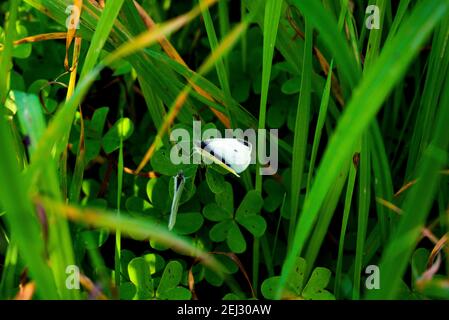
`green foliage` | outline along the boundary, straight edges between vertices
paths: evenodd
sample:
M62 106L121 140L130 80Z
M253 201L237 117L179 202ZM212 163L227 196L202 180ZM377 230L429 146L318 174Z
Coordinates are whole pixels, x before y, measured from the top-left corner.
M331 273L329 269L321 267L318 267L314 269L309 279L305 278L306 268L306 261L301 258L297 258L294 269L288 278L288 285L285 289L283 297L290 299L313 300L334 300L335 298L332 293L324 289L328 286L331 277ZM268 299L274 299L279 286L280 276L276 276L266 279L263 283L261 288L263 296Z
M103 137L102 144L104 151L108 154L118 149L120 145L120 141L124 141L129 138L133 134L134 126L131 120L127 118L122 118L116 122L113 126Z
M0 8L0 299L16 298L23 280L35 283L32 299L85 299L97 293L99 297L144 300L191 299L208 291L213 298L228 300L253 299L448 299L447 214L449 199L449 136L446 129L449 122L449 0L402 1L304 1L300 0L136 1L106 1L103 9L94 1L84 1L79 30L80 48L64 44L68 0L8 0ZM278 151L277 174L261 176L262 164L251 165L238 177L216 164L172 163L171 156L177 142L192 148L193 120L201 121L202 133L213 128L224 134L226 129L277 129ZM66 266L76 265L97 289L68 290ZM173 230L167 228L174 195L175 177L181 172L186 177ZM380 266L380 289L370 290L365 286L367 265ZM379 6L379 29L367 29L367 5ZM182 127L191 137L171 142L170 133ZM142 9L159 27L148 28L149 19L142 20ZM65 57L70 63L73 70L65 70ZM259 151L263 137L252 148ZM268 147L272 133L266 137Z
M263 201L258 192L254 190L248 192L237 209L234 215L234 207L232 199L232 188L230 184L226 183L223 192L215 195L215 201L206 205L203 210L204 217L211 221L218 222L210 230L209 235L211 240L215 242L220 242L225 241L229 247L233 252L240 253L244 252L247 247L246 241L239 225L248 230L253 236L258 237L262 236L266 229L266 222L258 213L262 207Z
M130 281L120 287L124 290L121 294L121 298L126 299L149 300L150 299L167 300L187 300L191 298L191 294L189 290L179 285L183 275L183 267L178 261L172 261L167 264L160 278L153 279L150 264L146 257L139 257L131 260L128 265L128 272ZM159 283L155 289L155 283Z

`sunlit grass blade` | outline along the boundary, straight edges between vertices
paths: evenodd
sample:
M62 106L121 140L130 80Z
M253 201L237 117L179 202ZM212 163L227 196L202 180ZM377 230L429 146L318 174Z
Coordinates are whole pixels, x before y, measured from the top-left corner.
M107 2L105 7L102 13L94 34L93 35L86 58L84 60L83 69L82 67L80 78L81 79L87 75L94 67L97 62L100 55L101 51L105 44L108 38L113 26L116 19L125 0L117 0L113 1Z
M117 217L120 218L121 214L121 205L123 182L123 169L124 165L123 154L123 139L121 135L120 139L119 154L117 169ZM120 254L122 249L121 242L121 230L119 224L116 229L115 240L115 284L119 291L120 290L121 278L121 256Z
M210 268L220 276L223 276L226 271L225 267L218 262L210 255L206 253L194 245L189 239L181 237L167 230L167 228L160 226L150 219L144 219L131 218L124 215L118 216L114 213L101 210L85 208L80 208L57 202L48 198L38 197L34 200L47 208L53 207L61 215L79 223L83 223L98 228L104 228L113 232L119 228L123 235L135 237L142 239L152 239L161 243L165 244L178 253L198 258L202 263Z
M16 30L16 21L18 12L19 0L10 0L9 3L9 15L5 29L6 34L3 47L5 49L0 52L0 107L4 104L9 90L10 74L10 70L12 66L12 60L13 42L15 38Z
M334 215L347 179L348 173L348 169L350 164L348 161L348 165L344 167L329 192L320 210L319 217L308 245L304 256L307 262L306 277L310 276L315 264L315 262L320 252L321 247L329 230L332 219Z
M43 230L46 252L52 268L58 291L62 299L74 298L78 298L78 292L68 290L65 286L65 268L74 263L74 258L68 225L66 220L54 215L54 212L50 210L44 212L39 208L37 208L42 226ZM36 151L36 147L45 129L45 120L43 112L38 99L35 95L14 91L13 96L15 100L19 122L25 133L30 139L29 151L32 156ZM39 181L39 187L44 192L57 198L61 198L61 193L59 187L59 180L55 173L54 167L55 161L48 161L43 171L45 178ZM48 250L48 248L52 248L54 244L58 244L55 250ZM51 221L52 228L48 228L47 221Z
M306 18L305 46L303 56L303 66L301 78L301 84L296 116L292 160L292 175L294 178L291 183L290 206L291 206L289 230L288 237L288 247L292 249L294 232L298 215L299 207L299 201L300 191L303 180L304 170L306 157L309 128L311 100L311 78L312 62L313 30L311 21Z
M265 129L266 117L266 113L268 97L274 52L282 6L283 2L282 0L268 0L265 5L265 14L263 36L263 50L262 73L261 93L259 111L259 122L258 129ZM262 188L262 178L258 171L259 165L256 169L257 171L256 178L255 189L261 192ZM255 12L257 12L256 8Z
M268 0L265 4L264 17L263 40L262 73L261 93L259 109L259 114L258 129L265 129L268 98L272 68L274 52L283 2L282 0ZM257 292L259 275L260 253L260 243L258 238L254 238L253 249L253 286ZM260 172L260 166L259 159L257 159L256 169L255 190L262 194L262 176ZM266 137L263 135L259 135L258 139L264 141ZM258 6L254 14L259 12L262 8ZM259 148L265 145L264 143L258 143ZM264 149L261 153L257 154L265 154Z
M12 236L15 240L19 249L19 252L23 252L23 258L29 269L31 275L36 283L37 291L40 298L47 299L57 299L59 296L52 273L45 259L45 255L44 240L41 232L40 225L31 202L28 198L27 188L23 178L20 173L12 142L12 136L5 119L2 115L0 119L0 146L4 153L0 170L0 179L2 182L0 185L1 202L3 207L7 212L4 217L8 223Z

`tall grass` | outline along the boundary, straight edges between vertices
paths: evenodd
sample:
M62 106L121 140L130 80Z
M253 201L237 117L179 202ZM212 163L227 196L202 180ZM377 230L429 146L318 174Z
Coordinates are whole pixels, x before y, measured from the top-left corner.
M284 298L299 256L307 260L306 277L320 264L333 273L332 290L338 299L402 299L404 282L413 294L424 294L404 276L413 265L414 250L427 244L419 241L430 231L439 241L448 231L447 213L449 200L447 173L449 162L449 0L401 1L397 3L382 0L357 2L342 0L304 1L300 0L191 0L191 9L175 17L170 10L146 13L146 3L127 1L107 1L104 9L96 1L82 1L81 29L66 35L73 54L67 97L51 115L44 115L38 97L14 88L12 71L20 70L20 63L13 56L20 40L15 27L20 18L20 0L9 0L0 55L0 148L2 152L0 163L0 232L6 243L0 281L0 298L13 298L17 292L18 276L24 264L36 286L36 299L79 299L85 297L65 286L65 268L78 262L76 243L80 232L94 228L103 228L115 233L114 287L127 293L122 284L127 272L124 263L122 236L156 240L174 249L174 254L191 255L226 280L236 295L241 292L226 268L191 239L168 232L155 221L123 216L126 172L139 176L159 176L145 173L158 149L170 146L168 135L174 125L202 116L199 104L204 105L217 127L267 129L269 108L276 105L278 74L296 79L295 104L286 106L293 129L280 128L280 157L283 171L273 178L261 176L259 164L242 175L241 186L235 182L232 190L256 190L268 202L267 180L280 182L282 203L272 216L265 208L256 213L269 221L277 221L260 237L252 237L253 246L238 270L251 270L252 288L261 299L260 285L266 277L280 274L275 298ZM80 198L86 171L84 125L82 104L105 70L125 60L132 70L126 84L132 89L138 84L152 128L150 137L132 137L144 142L136 156L138 167L130 169L125 167L126 141L120 139L114 176L117 180L114 212L87 206ZM259 92L252 92L246 102L238 103L233 95L233 82L238 76L232 68L235 50L239 50L243 75L249 70L255 56L248 32L249 28L259 28L261 35L260 65ZM171 38L179 30L188 34L197 32L204 37L203 46L209 50L201 61L181 56ZM67 0L24 0L33 16L40 11L65 29ZM67 152L68 141L77 116L81 116L81 133L73 170ZM91 263L104 284L112 285L106 271L103 251L89 249ZM366 266L379 265L381 283L379 290L367 290L364 284ZM365 7L376 4L380 13L380 29L367 29ZM447 292L429 289L432 297L448 298ZM122 101L118 107L120 120L129 111ZM429 284L442 286L437 276ZM232 11L234 1L238 1L237 12ZM150 16L164 19L156 24ZM115 294L105 289L110 298L117 298ZM292 97L281 89L282 98ZM21 140L26 137L31 142L24 145ZM285 244L285 253L277 248Z

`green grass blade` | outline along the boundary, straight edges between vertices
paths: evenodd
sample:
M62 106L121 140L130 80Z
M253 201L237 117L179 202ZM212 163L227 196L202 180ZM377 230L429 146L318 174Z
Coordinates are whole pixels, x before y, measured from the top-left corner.
M220 29L220 39L224 39L231 29L230 25L229 14L229 9L228 0L222 0L218 2L219 23ZM223 59L223 60L225 67L226 72L229 78L229 65L228 58L226 55ZM241 21L246 20L244 19L246 18L242 17Z
M9 14L5 28L4 51L3 49L0 53L0 106L3 106L7 97L9 90L10 74L10 70L12 66L12 61L13 41L15 40L16 30L16 23L18 11L20 0L10 0L9 3Z
M449 19L446 18L436 30L432 43L432 50L430 54L428 72L424 84L424 90L421 97L419 112L416 118L416 123L411 142L415 148L410 148L406 172L407 178L414 170L418 160L429 143L434 130L434 124L438 106L438 100L442 91L444 87L444 79L449 68Z
M125 0L116 0L107 2L104 9L102 13L94 34L93 35L86 58L85 58L83 67L81 72L80 79L83 79L88 73L92 71L97 62L101 52L108 38L113 27L115 21Z
M344 204L344 208L342 221L339 241L338 250L338 254L336 270L335 276L334 293L337 299L339 299L341 294L342 274L344 254L344 248L347 230L353 195L358 168L354 165L352 165L349 170L349 174ZM359 149L359 146L356 147Z
M261 91L259 110L259 118L258 129L265 129L268 98L274 52L283 1L281 0L268 0L265 5L265 13L263 36L262 78ZM259 246L259 239L254 238L253 251L253 287L257 292L259 277L259 265L260 261L259 257L260 253ZM262 176L260 173L260 166L259 159L257 159L256 170L255 190L262 194ZM265 137L259 135L258 140L265 140ZM258 148L266 144L259 144ZM266 154L264 149L261 154ZM267 251L266 247L263 252Z
M267 0L265 7L265 13L263 37L263 51L262 74L261 94L259 110L259 122L258 129L265 129L267 105L273 59L275 46L283 0ZM262 177L259 173L259 166L256 166L256 178L255 189L261 192L262 188Z
M388 34L388 39L387 37L386 43L395 35L405 16L409 8L409 7L411 0L401 0L399 4L395 18Z
M55 201L48 198L39 198L36 200L46 208L52 207L57 209L59 214L77 222L84 223L97 228L104 228L113 232L120 228L123 235L135 237L135 238L146 239L150 238L156 241L166 245L178 253L198 258L205 265L210 268L220 276L224 276L225 267L209 254L203 251L193 244L191 240L187 238L178 236L171 232L169 232L165 226L161 227L158 223L148 218L144 219L132 218L123 215L117 216L116 212L110 212L102 210L85 208L80 208Z
M352 299L356 300L360 299L360 287L363 262L363 258L365 254L365 246L369 212L370 208L371 184L371 156L370 151L372 147L371 136L367 130L362 134L361 143L361 147L359 150L359 179L357 233L356 246L356 251L354 265L354 277ZM379 8L380 14L380 29L374 29L370 31L363 72L366 74L378 58L381 43L383 27L385 29L384 19L386 8L386 0L377 0L375 5ZM382 216L380 220L381 229L385 231L386 221Z
M449 145L449 136L447 133L447 124L449 121L449 91L446 90L442 98L432 141L424 153L417 171L417 174L420 178L407 195L404 203L403 210L404 213L396 231L390 239L389 243L384 252L379 267L382 273L380 289L375 292L369 292L366 298L371 299L375 298L392 299L397 296L400 282L419 237L421 233L421 229L436 197L438 184L441 177L440 171L449 161L448 149ZM449 76L446 76L445 86L449 87Z
M306 278L310 275L313 269L317 258L326 235L329 229L331 221L335 212L340 199L340 197L346 182L348 174L349 166L345 166L342 170L329 192L324 202L320 211L318 220L315 227L306 251L305 256L306 262L307 260Z
M227 106L231 105L230 101L232 101L231 91L229 81L229 74L226 67L224 57L220 57L216 63L216 69L220 84L225 96L225 101ZM210 46L212 51L215 51L219 45L217 36L211 15L207 7L202 13ZM228 108L227 114L230 119L232 128L236 126L233 120L233 115ZM218 3L223 3L223 0Z
M347 42L342 34L338 30L337 22L335 20L327 10L325 10L321 3L317 1L310 1L290 0L294 5L299 8L303 15L309 18L314 28L318 30L323 41L332 53L335 64L342 77L342 82L351 88L356 86L361 76L361 68L354 58L354 56Z
M45 259L45 255L44 240L41 233L40 225L33 206L29 200L25 181L20 173L12 142L13 138L7 124L3 114L2 113L0 128L0 146L4 153L0 167L0 194L2 206L7 212L4 217L8 223L11 232L11 236L15 239L20 252L26 253L23 257L31 275L36 282L38 296L44 299L57 299L59 296L52 273Z
M434 0L421 3L415 8L411 15L398 31L397 35L389 44L385 46L380 56L369 70L356 90L340 120L334 134L329 143L317 173L316 179L317 183L313 184L310 194L306 201L296 229L292 250L288 254L282 273L280 287L285 285L287 277L294 263L295 257L301 252L310 233L324 198L344 163L350 157L350 153L356 141L374 118L385 100L395 85L404 75L409 65L420 49L422 45L436 25L445 15L449 9L449 1L440 1ZM307 6L317 2L304 2L294 1L299 6ZM278 292L278 298L282 292Z
M45 214L47 220L52 222L53 227L48 233L48 237L45 244L47 248L56 248L53 250L48 250L48 252L51 268L55 278L57 287L62 299L74 299L78 298L78 292L75 290L68 290L65 285L66 276L65 272L66 266L74 264L74 258L71 239L67 222L59 216L55 216L53 210L49 210ZM17 108L18 119L24 133L30 140L29 152L32 156L36 150L36 147L45 129L45 120L42 108L36 95L15 91L13 95ZM56 174L53 161L48 161L43 169L44 174L39 183L39 188L44 192L57 198L62 199L59 184L59 180Z
M370 131L371 148L372 166L374 178L374 193L376 198L380 198L391 202L394 194L392 175L388 161L388 158L380 131L377 125L373 124ZM385 244L390 233L391 228L395 223L395 218L388 209L384 206L376 202L377 214L381 230L381 235L382 243Z
M311 83L313 32L310 20L306 20L305 44L304 51L303 68L301 78L301 85L296 116L294 138L292 160L292 176L295 177L292 181L291 188L291 198L290 200L291 206L289 231L288 236L288 247L291 248L299 209L299 199L301 186L303 179L308 139L311 98Z
M122 136L120 140L119 155L117 170L117 217L120 218L121 214L121 203L123 183L123 171L124 166L123 153L123 139ZM121 275L121 256L120 254L122 249L121 242L121 231L120 226L117 226L115 237L115 284L120 293ZM123 117L120 118L123 119Z
M325 87L323 93L321 101L317 123L313 142L311 155L310 160L307 181L306 194L307 196L309 192L312 179L313 173L315 169L315 163L317 154L321 139L322 132L327 116L327 111L329 103L329 99L331 88L332 71L333 67L333 61L331 61L330 67L330 71L328 75Z
M10 240L8 246L5 256L4 265L2 266L2 270L0 286L0 298L5 300L13 298L13 295L17 292L16 287L17 279L16 274L20 272L17 267L18 261L18 248L14 241Z
M358 208L357 233L356 248L353 291L352 297L354 301L360 299L360 286L364 254L365 252L365 246L369 212L370 206L371 183L370 179L371 175L371 161L370 148L371 142L367 133L364 133L361 140L360 164L358 198L359 199Z
M241 43L242 61L243 71L246 72L247 64L247 51L248 45L246 32L242 35L241 39ZM240 10L241 12L241 19L244 20L246 19L247 11L244 2L244 0L241 0Z

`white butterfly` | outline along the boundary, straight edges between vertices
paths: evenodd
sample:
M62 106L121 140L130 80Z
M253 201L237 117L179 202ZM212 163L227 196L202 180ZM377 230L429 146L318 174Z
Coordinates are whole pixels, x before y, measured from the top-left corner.
M240 173L247 169L251 161L252 145L248 142L242 139L226 138L218 138L214 139L209 139L196 143L195 150L200 153L203 157L208 159L229 171L238 177Z

